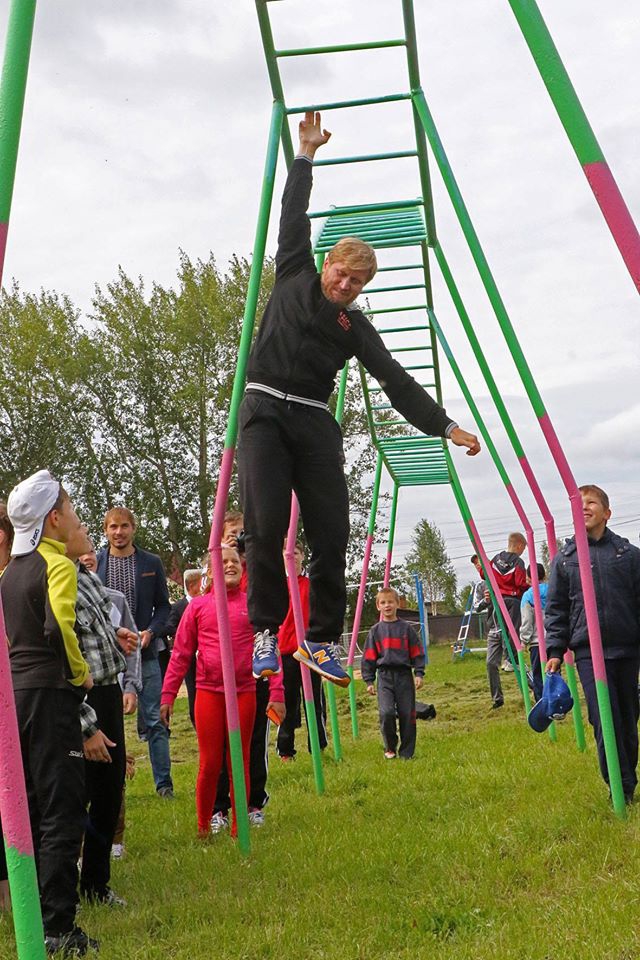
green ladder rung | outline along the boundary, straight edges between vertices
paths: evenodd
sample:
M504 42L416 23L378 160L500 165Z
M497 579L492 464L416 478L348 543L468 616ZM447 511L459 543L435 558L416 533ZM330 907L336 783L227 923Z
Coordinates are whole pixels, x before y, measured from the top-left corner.
M361 227L355 226L345 229L340 228L324 230L319 239L319 243L335 243L347 234L357 234L360 239L366 241L404 239L411 237L421 237L424 233L424 227L420 222L395 225L389 227L385 226L381 227L373 226Z
M417 157L419 153L415 150L410 151L401 151L377 154L359 155L347 157L340 157L329 159L314 160L313 167L338 165L396 159L413 158Z
M284 110L287 115L299 114L309 112L324 112L329 110L344 109L355 107L389 103L408 100L412 99L412 93L400 93L378 97L356 99L345 101L340 101L321 103L315 103L299 106L288 107Z
M362 293L371 294L394 292L403 290L422 289L426 289L426 284L406 284L393 287L384 287L365 289Z
M403 264L401 265L395 265L383 267L378 267L377 273L390 272L419 269L423 271L423 264Z
M327 221L326 228L333 228L337 225L341 226L348 225L379 225L383 223L395 224L408 218L416 219L420 216L421 208L414 203L411 207L403 207L396 209L383 209L375 211L368 211L330 216Z
M412 332L427 331L431 328L428 326L416 326L398 327L378 329L377 331L381 336L383 335L401 332ZM365 310L364 313L368 314L372 311Z
M427 350L431 351L431 345L420 345L418 346L410 346L394 348L388 348L390 353L415 352L423 350Z
M422 197L412 200L383 202L364 205L358 205L335 207L322 211L314 211L307 214L310 219L317 218L325 218L347 214L362 212L368 212L403 209L423 205Z
M407 43L405 38L382 41L372 41L368 42L305 48L295 48L279 50L274 50L274 53L277 58L297 56L305 56L332 53L349 52L396 47L405 47Z
M399 307L370 310L370 308L362 312L369 316L412 311L419 310L427 310L428 308L427 304L420 304L416 305L404 306Z
M368 389L369 393L376 393L383 392L383 388L379 387L369 387ZM418 384L425 389L432 388L434 389L437 386L433 383L428 384Z

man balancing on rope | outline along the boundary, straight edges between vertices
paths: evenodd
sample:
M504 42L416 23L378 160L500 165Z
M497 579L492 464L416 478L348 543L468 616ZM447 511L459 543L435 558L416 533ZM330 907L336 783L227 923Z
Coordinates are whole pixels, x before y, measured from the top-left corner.
M423 433L447 438L473 456L481 450L477 438L461 429L392 357L376 330L353 302L377 271L376 256L371 246L352 236L339 241L328 254L318 275L310 243L310 223L307 212L312 182L312 163L316 150L330 139L330 132L321 129L320 114L309 112L299 126L300 145L284 189L276 263L275 283L249 358L246 392L239 411L238 469L245 525L249 615L255 630L253 671L256 678L278 672L277 631L287 614L289 599L281 551L289 520L292 489L297 494L310 551L310 619L307 634L294 656L321 675L343 687L350 683L334 648L341 635L346 605L345 562L349 531L349 510L341 430L327 406L337 373L353 355L381 385L396 410Z

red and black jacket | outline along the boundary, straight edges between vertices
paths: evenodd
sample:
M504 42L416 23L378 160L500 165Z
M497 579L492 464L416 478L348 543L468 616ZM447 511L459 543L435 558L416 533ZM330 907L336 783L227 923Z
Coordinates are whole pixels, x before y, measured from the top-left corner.
M424 676L425 666L424 650L420 639L414 627L406 621L396 620L391 622L380 621L371 628L365 642L361 664L361 672L363 681L368 684L374 682L377 669L413 669L416 676Z

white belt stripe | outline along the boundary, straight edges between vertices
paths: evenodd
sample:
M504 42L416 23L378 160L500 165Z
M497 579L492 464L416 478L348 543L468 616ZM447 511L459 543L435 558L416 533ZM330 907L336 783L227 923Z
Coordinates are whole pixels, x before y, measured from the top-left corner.
M308 398L301 397L283 392L262 384L249 382L246 386L245 391L260 391L280 399L309 406L314 407L328 411L330 410L328 404Z

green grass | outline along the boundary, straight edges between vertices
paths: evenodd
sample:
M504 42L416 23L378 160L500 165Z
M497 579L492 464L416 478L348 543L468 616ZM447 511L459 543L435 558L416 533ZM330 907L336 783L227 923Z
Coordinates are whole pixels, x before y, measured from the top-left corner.
M491 713L483 661L479 656L452 665L448 648L435 649L421 698L437 704L437 720L419 724L417 757L413 763L383 761L375 705L358 683L362 739L352 742L345 696L339 700L345 761L325 758L326 794L315 795L310 761L304 753L286 767L273 758L269 785L272 796L263 830L252 830L253 854L245 860L227 835L203 844L195 839L194 785L197 752L183 702L179 703L172 742L177 798L173 804L156 799L143 746L132 738L139 770L128 790L127 855L113 867L112 885L130 901L123 912L83 907L79 921L103 942L101 955L116 960L212 960L373 960L378 958L464 960L633 960L640 958L639 904L640 862L640 810L632 808L627 822L619 822L608 807L606 789L599 777L590 728L586 755L576 752L569 720L559 730L559 743L531 732L523 721L513 676L505 677L506 707ZM12 933L6 921L0 925L0 958L14 957Z

